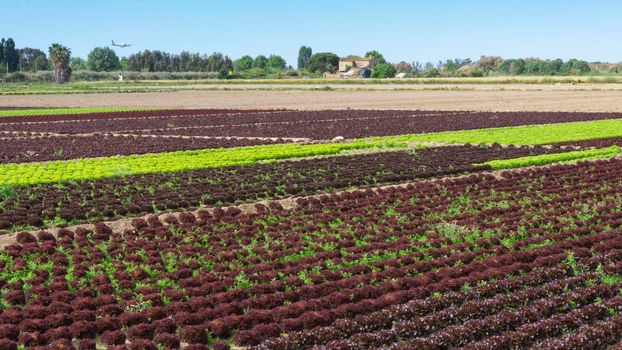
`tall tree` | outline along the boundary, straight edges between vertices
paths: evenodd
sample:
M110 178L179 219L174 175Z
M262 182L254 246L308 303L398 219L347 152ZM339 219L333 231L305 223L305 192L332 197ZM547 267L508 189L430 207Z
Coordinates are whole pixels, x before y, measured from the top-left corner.
M267 67L268 65L268 59L263 55L259 55L254 59L253 66L255 68L259 68L263 69Z
M190 52L186 51L182 51L179 56L179 59L180 71L184 72L189 70L191 66L191 56Z
M55 75L56 82L60 84L64 83L68 81L71 74L71 70L69 65L71 56L71 50L64 46L57 43L53 43L48 49L49 57L54 67Z
M414 75L418 75L422 70L422 65L421 63L417 61L413 61L411 65L412 67L412 72Z
M45 56L37 56L35 59L31 71L35 72L43 70L49 70L50 64L49 66L49 62Z
M228 56L225 56L223 63L223 67L222 68L226 69L229 73L229 71L233 71L234 67L233 62Z
M128 71L128 67L129 63L128 62L128 58L126 57L122 57L119 62L119 69L122 71Z
M234 67L236 71L242 71L247 70L252 68L254 59L249 55L245 55L237 59L234 63Z
M298 69L302 69L306 68L309 61L312 55L312 51L311 47L303 46L301 46L299 50L298 59L297 58Z
M322 73L327 71L333 73L338 69L339 58L336 54L332 53L316 53L310 58L307 67L308 71Z
M12 38L8 38L5 43L3 47L4 51L4 62L8 72L14 72L18 69L19 63L19 55L18 51L15 47L15 43Z
M502 58L498 56L481 56L479 60L476 63L476 67L483 71L486 74L491 71L496 71L502 61Z
M278 55L270 55L268 59L268 67L274 69L285 70L287 65L285 59Z
M3 37L0 41L0 71L2 71L6 69L6 67L4 59L4 49L6 41Z
M368 51L365 55L365 57L370 57L376 59L377 63L380 64L386 63L386 61L383 55L379 52L375 50L371 50L373 51Z
M20 71L32 71L45 70L48 66L48 62L46 56L44 52L38 49L30 48L26 47L18 50L19 60L19 67Z
M87 61L88 66L90 70L97 71L111 71L115 70L119 68L119 58L113 50L108 47L96 47L88 54Z
M83 70L87 70L88 69L87 64L85 60L79 57L71 57L70 62L70 69L73 71Z

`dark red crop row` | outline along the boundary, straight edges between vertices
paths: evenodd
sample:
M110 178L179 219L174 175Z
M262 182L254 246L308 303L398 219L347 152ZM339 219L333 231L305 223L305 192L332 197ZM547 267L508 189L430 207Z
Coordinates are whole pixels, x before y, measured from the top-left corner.
M78 114L52 115L22 116L4 117L0 118L0 123L32 123L43 122L66 121L75 121L97 119L101 120L108 119L123 119L128 118L132 119L139 118L168 117L195 115L207 115L237 114L244 113L269 112L273 112L277 110L248 110L226 109L178 109L176 110L158 110L136 111L102 112ZM15 108L18 109L30 109L28 108Z
M162 135L223 136L254 136L277 137L308 138L316 140L325 140L340 136L347 138L361 138L371 136L381 136L475 129L523 125L556 123L617 118L622 117L620 114L589 114L530 112L517 113L511 112L477 112L459 113L443 112L436 114L416 114L404 111L396 115L391 115L385 110L382 114L378 111L356 111L360 114L345 119L336 117L332 120L318 120L314 118L306 117L300 112L294 112L282 113L283 118L292 114L291 120L268 123L242 123L224 128L211 125L172 129L168 128L159 128L143 133ZM335 111L322 111L323 114L335 113ZM321 113L319 112L304 112L308 113Z
M287 143L287 140L279 139L272 140L268 139L247 139L213 138L160 137L123 135L117 136L101 134L87 136L54 136L32 137L17 137L0 139L0 163L9 163L32 162L98 157L178 151L183 150L260 145L282 143Z
M603 148L608 147L613 145L622 146L622 137L610 137L612 138L593 139L589 140L564 142L555 144L557 146L572 146L582 148Z
M25 225L40 227L46 223L54 222L58 224L75 220L86 220L111 219L132 214L144 214L159 211L184 209L204 205L227 205L257 199L305 195L348 188L411 181L416 179L467 173L488 169L484 167L472 165L494 159L503 159L560 151L543 147L507 147L451 146L416 150L412 153L396 152L343 156L211 169L204 169L173 173L138 175L59 184L48 184L15 188L0 200L0 229ZM136 148L129 147L124 150L131 152ZM82 148L86 152L90 152L89 148Z
M339 322L338 329L331 331L328 327L305 333L310 335L309 339L322 339L321 343L327 342L324 346L315 345L315 349L361 349L386 347L396 349L439 349L466 346L473 348L495 348L510 347L510 343L504 343L498 335L493 341L493 334L523 327L523 334L514 334L514 345L518 337L523 339L518 343L525 347L537 342L539 338L554 337L567 323L560 322L559 318L581 318L583 324L592 317L596 320L608 316L608 307L622 308L622 298L618 294L619 285L585 286L588 279L588 275L582 275L578 278L567 278L550 282L543 286L533 287L506 294L498 294L491 298L469 301L457 306L451 306L419 316L412 312L404 312L403 309L410 308L413 303L388 308L356 319L371 322L370 328L389 327L385 329L354 334L343 340L325 341L341 332L352 333L344 327L348 324L356 328L361 326L356 322L345 319ZM306 347L291 347L292 339L301 339L300 333L279 343L277 340L268 342L261 348L278 349L293 349ZM400 320L385 320L386 324L371 321L372 316L390 315L394 318L398 315L408 318ZM534 323L546 324L549 329L544 330L533 327ZM579 311L573 311L577 304L587 306ZM599 297L604 305L592 305ZM459 304L463 299L452 296ZM291 343L284 347L286 341ZM487 339L480 342L477 339ZM561 324L562 328L556 329Z
M128 339L132 348L160 346L177 349L182 341L198 348L217 339L274 349L302 349L316 345L331 348L349 348L348 338L359 348L382 346L447 348L474 344L536 322L548 321L544 327L522 329L534 345L546 342L546 333L567 342L563 334L549 331L563 326L580 333L583 326L614 322L621 303L618 294L622 277L617 275L622 265L622 198L622 160L611 160L501 173L504 177L478 175L432 182L415 183L406 187L328 195L300 200L296 209L285 211L276 203L257 206L258 213L245 214L234 208L183 214L160 221L157 217L133 220L133 228L120 233L100 223L92 229L61 230L58 235L19 233L16 243L0 251L0 301L4 307L0 315L0 343L34 346L74 340L92 349L94 338L104 346L124 346ZM361 323L365 316L385 315L368 319L369 328ZM567 323L578 317L583 323Z
M509 308L514 308L561 293L565 290L580 288L591 275L585 274L578 277L569 276L568 267L564 263L545 269L538 269L515 279L504 279L463 291L453 291L444 294L442 298L432 296L424 299L410 301L404 304L393 305L381 310L347 319L339 319L330 326L316 328L290 333L287 339L275 339L266 343L265 347L280 349L289 349L328 345L333 348L377 348L400 337L409 338L430 334L451 325L492 315Z
M74 118L70 120L54 121L42 121L31 123L12 123L0 124L0 130L11 131L49 132L68 134L122 131L135 132L139 130L174 130L178 128L206 127L225 128L235 125L261 124L265 125L272 124L289 123L297 121L312 121L319 122L333 120L364 119L371 117L386 118L399 115L400 111L366 111L359 113L352 111L336 111L314 112L292 111L257 111L222 113L217 110L213 113L191 113L192 109L178 115L167 115L159 116L155 113L143 117L103 118L88 119L82 118ZM428 112L415 112L410 112L410 114L428 115Z
M339 136L350 138L471 129L534 124L542 124L581 121L622 118L622 113L568 113L546 112L480 112L353 110L241 112L233 111L190 111L164 111L130 112L128 117L121 117L113 119L99 118L85 120L75 116L68 119L37 119L37 123L20 123L3 121L0 125L0 131L49 132L68 134L102 132L152 133L162 135L168 134L204 136L239 136L297 138L305 138L324 140Z

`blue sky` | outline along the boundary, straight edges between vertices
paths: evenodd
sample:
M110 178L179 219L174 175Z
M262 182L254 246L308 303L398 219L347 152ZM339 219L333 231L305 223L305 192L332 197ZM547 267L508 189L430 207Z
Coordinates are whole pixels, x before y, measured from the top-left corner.
M75 56L85 57L93 47L109 45L111 39L133 43L133 47L115 50L121 56L145 49L157 49L177 53L183 50L206 53L218 51L235 58L248 54L280 54L294 67L300 45L311 46L314 52L334 52L340 55L362 54L371 49L380 50L389 61L433 61L450 58L478 58L482 55L499 55L503 57L579 58L594 61L622 62L622 21L618 18L622 12L622 1L608 0L506 0L454 0L418 1L396 0L369 1L365 0L155 0L2 0L1 10L12 15L3 15L0 25L0 37L13 37L18 47L33 47L46 50L52 42L59 42L71 48Z

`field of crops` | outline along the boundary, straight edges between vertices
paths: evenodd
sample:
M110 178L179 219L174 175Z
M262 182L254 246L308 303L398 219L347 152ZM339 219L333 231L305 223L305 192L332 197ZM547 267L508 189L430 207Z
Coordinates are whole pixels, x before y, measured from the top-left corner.
M622 117L620 113L598 113L342 110L310 111L274 110L56 110L9 110L0 117L0 349L396 349L622 349Z

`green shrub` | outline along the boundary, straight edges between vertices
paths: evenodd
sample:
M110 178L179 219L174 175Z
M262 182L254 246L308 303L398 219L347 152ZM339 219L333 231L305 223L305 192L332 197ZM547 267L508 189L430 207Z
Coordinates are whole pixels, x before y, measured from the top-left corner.
M483 77L484 75L484 74L481 70L477 69L474 69L469 72L470 77Z
M371 77L374 78L391 78L395 77L396 71L395 67L391 64L387 63L381 63L383 64L379 64L372 69L372 72Z
M24 73L20 72L14 72L9 74L5 77L5 81L8 82L23 82L27 81L27 77Z
M422 74L424 78L430 78L439 77L440 75L439 69L432 67L425 69Z
M225 68L221 68L218 73L218 79L227 79L228 73L229 71Z
M233 72L232 74L228 74L226 78L227 79L231 80L234 79L242 79L244 78L243 75L238 72Z

